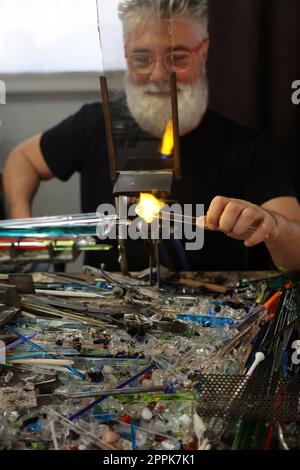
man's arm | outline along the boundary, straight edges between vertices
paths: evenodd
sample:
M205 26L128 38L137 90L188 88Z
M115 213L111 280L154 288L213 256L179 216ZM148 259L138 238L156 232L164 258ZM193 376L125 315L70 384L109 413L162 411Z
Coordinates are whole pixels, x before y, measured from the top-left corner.
M9 210L9 216L12 218L22 218L31 217L31 208L33 199L39 186L40 181L49 180L54 176L47 164L42 154L40 146L41 135L38 135L22 143L13 150L9 155L6 162L4 170L3 178L5 195Z
M208 225L211 230L219 229L229 236L236 239L244 240L245 246L252 247L264 241L269 251L276 266L288 270L300 270L300 206L296 198L292 197L279 197L268 201L261 206L254 205L246 201L217 196L212 202L208 211L207 218Z

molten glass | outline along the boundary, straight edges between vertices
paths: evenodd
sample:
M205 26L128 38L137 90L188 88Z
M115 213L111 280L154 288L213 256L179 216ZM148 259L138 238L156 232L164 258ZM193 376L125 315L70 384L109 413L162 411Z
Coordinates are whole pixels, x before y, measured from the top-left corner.
M137 215L139 216L148 223L152 223L154 219L158 217L161 210L164 206L164 203L160 201L154 196L150 194L141 193L139 204L137 206L135 210Z

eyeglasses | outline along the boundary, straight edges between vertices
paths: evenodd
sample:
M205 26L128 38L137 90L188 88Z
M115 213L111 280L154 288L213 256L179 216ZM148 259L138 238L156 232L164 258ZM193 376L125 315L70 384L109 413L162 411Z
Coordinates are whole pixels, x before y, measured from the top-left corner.
M194 48L189 50L180 50L174 51L160 55L156 55L150 52L136 52L126 53L126 58L130 69L138 73L145 74L151 74L156 64L161 58L164 65L168 72L182 72L188 70L191 66L194 58L194 54L196 54L207 40L208 39L204 39L201 43Z

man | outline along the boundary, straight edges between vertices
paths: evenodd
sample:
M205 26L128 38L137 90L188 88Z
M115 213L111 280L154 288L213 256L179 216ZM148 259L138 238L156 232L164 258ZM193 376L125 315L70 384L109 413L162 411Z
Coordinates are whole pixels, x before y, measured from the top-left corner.
M219 228L224 234L210 232L206 234L204 250L186 253L187 261L186 267L193 269L244 269L249 250L244 249L261 243L267 247L275 264L279 267L287 269L300 269L300 207L277 154L266 137L251 130L246 129L207 109L208 97L208 88L206 76L206 64L209 46L208 25L208 9L206 0L128 0L120 2L119 11L124 30L125 54L128 65L126 80L127 103L132 115L141 128L159 138L170 115L170 72L176 71L178 83L179 115L181 139L182 169L182 179L176 186L176 197L179 203L203 203L207 212L209 227L213 230ZM31 203L40 181L56 177L66 181L75 171L81 172L82 211L93 212L100 203L113 201L101 105L86 105L76 114L52 129L23 143L10 154L4 171L4 182L7 199L12 217L26 217L31 215ZM135 242L129 256L130 269L138 269L146 266L146 261ZM105 260L109 267L118 269L111 256Z

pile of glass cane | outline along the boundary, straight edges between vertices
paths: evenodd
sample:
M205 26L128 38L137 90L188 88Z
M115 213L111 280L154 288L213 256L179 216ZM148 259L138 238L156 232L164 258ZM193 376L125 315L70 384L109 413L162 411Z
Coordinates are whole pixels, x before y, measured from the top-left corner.
M34 218L5 220L0 221L0 261L5 262L12 260L24 261L45 259L46 260L56 259L62 261L74 260L79 253L83 251L105 251L110 249L111 245L100 243L95 237L97 236L102 239L116 226L122 224L127 224L127 221L120 221L117 216L100 216L95 213L82 214L38 217Z

